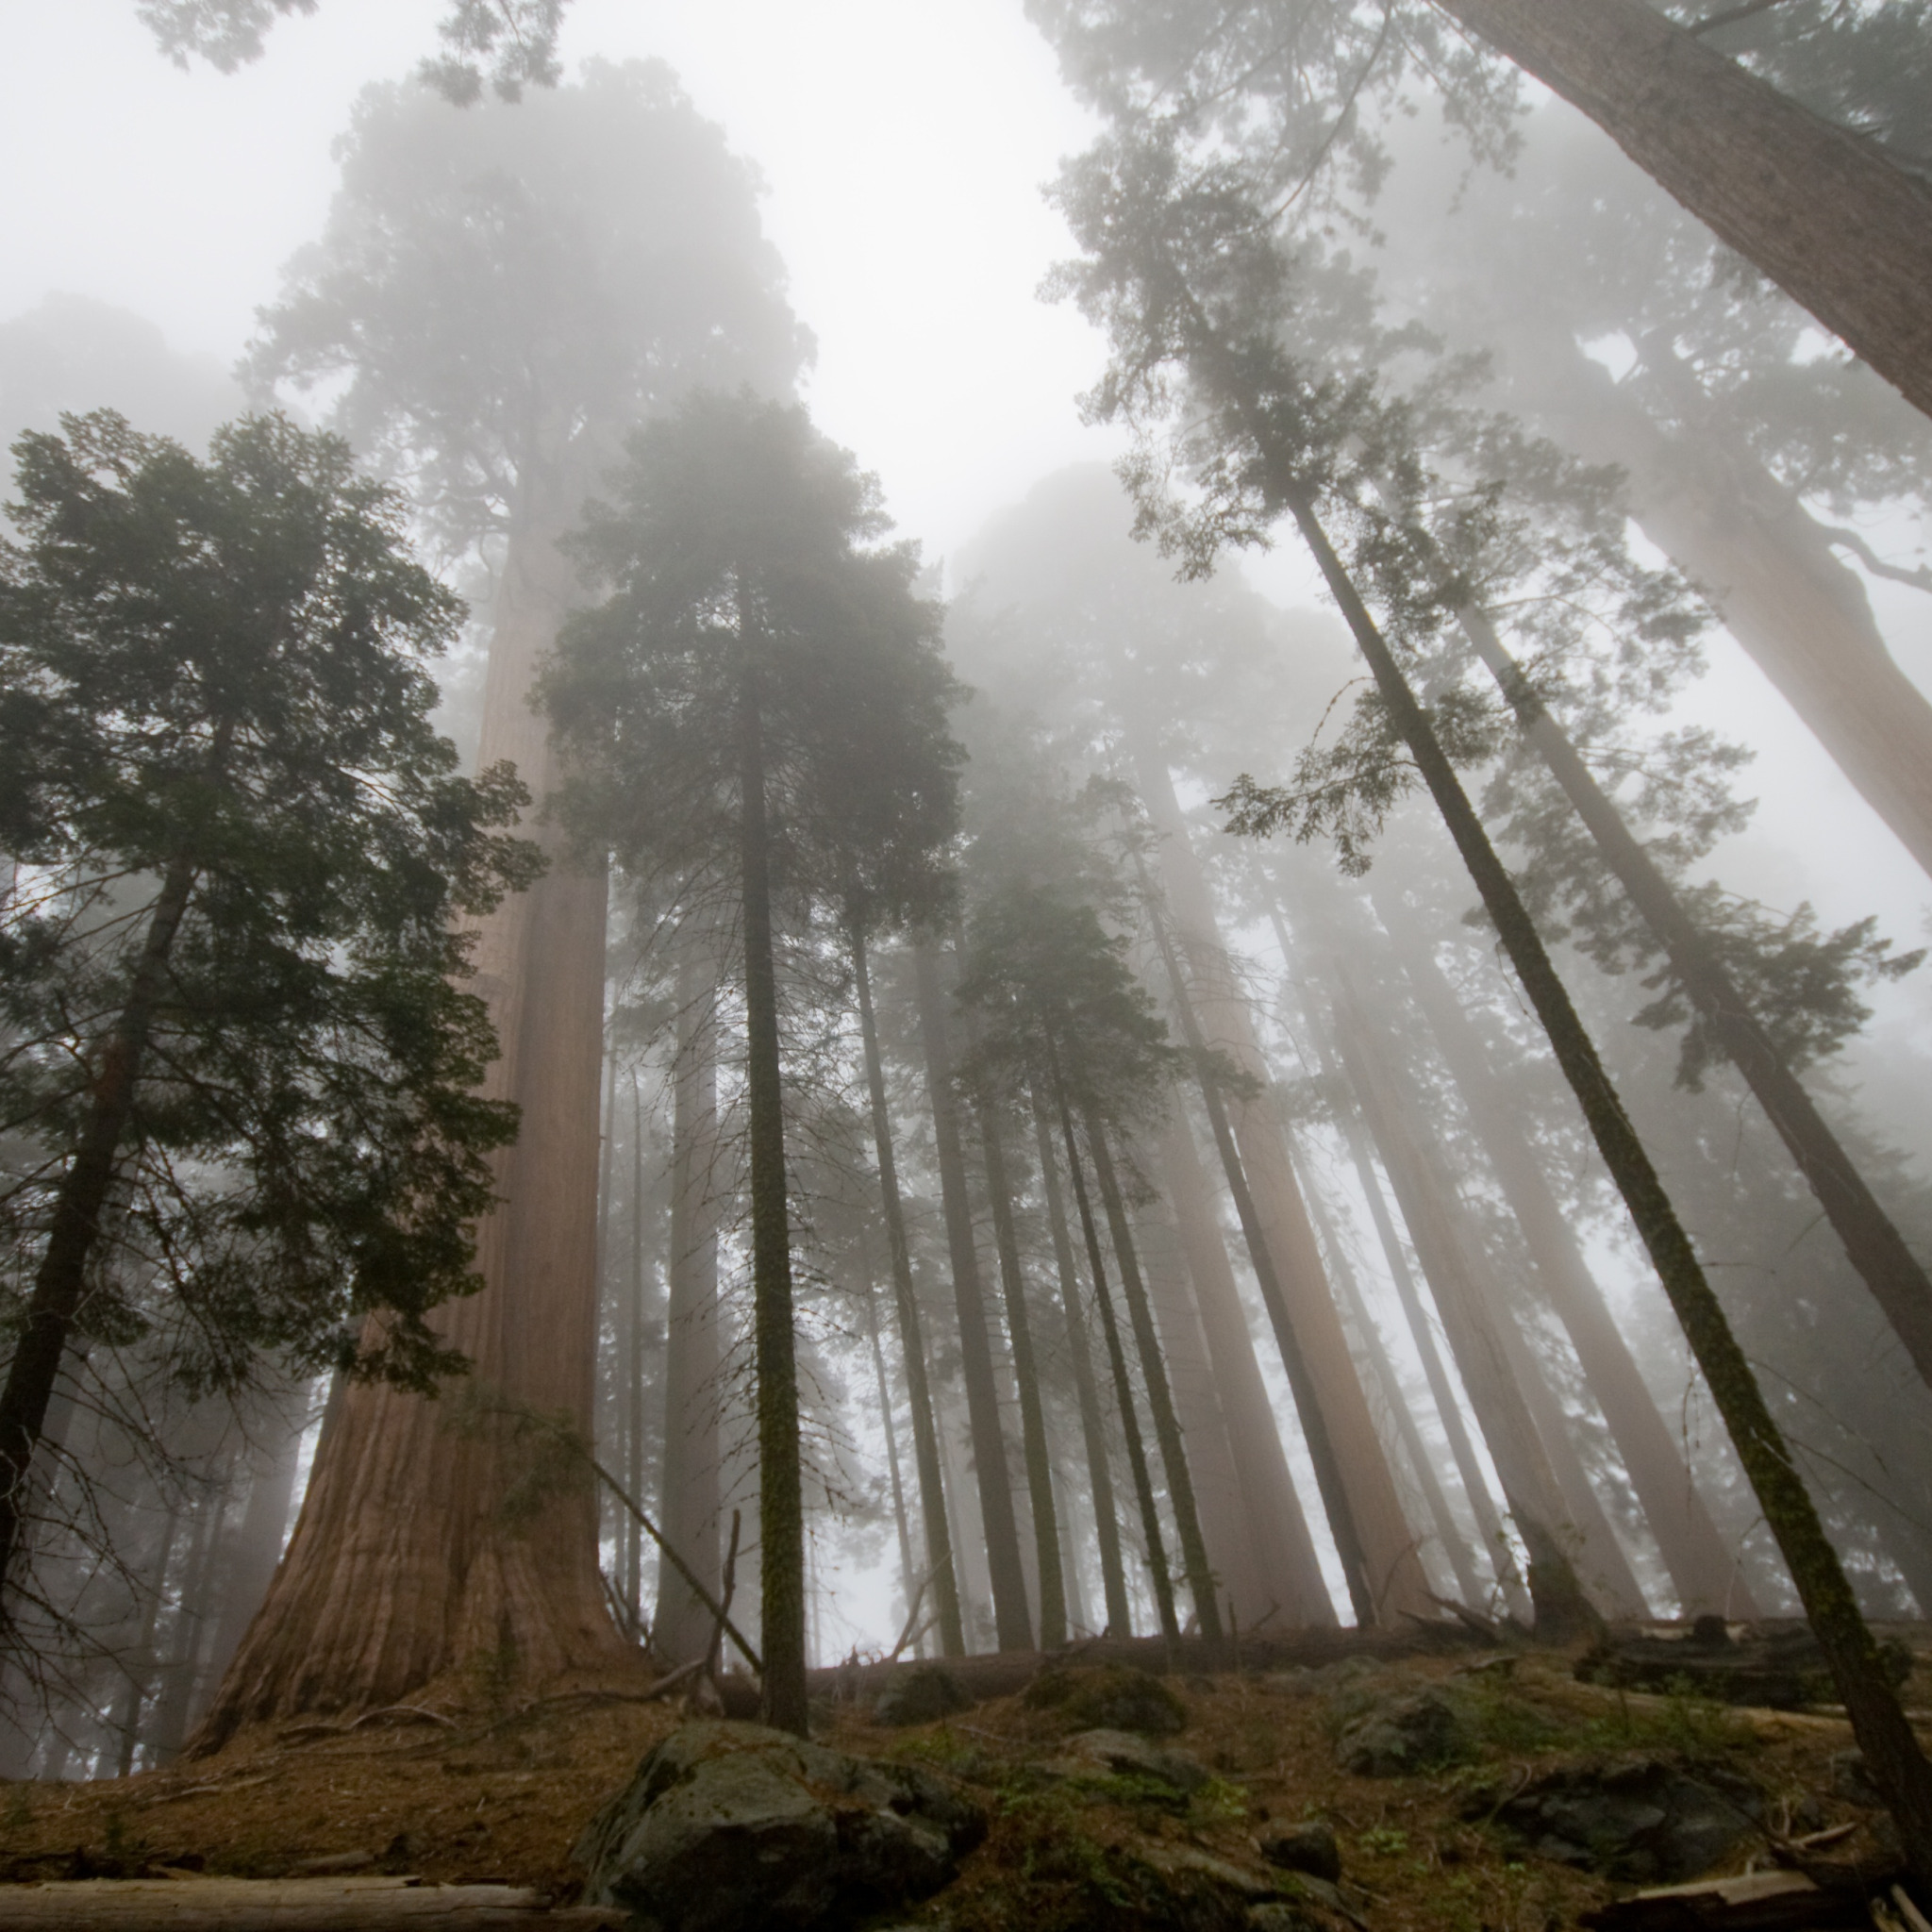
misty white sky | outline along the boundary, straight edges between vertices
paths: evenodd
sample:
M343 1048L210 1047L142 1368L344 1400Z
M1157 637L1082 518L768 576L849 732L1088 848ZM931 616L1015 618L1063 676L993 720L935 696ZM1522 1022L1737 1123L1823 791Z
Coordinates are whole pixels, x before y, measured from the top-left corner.
M901 529L943 558L1052 467L1113 453L1109 438L1080 427L1072 398L1100 369L1102 345L1077 317L1035 300L1037 281L1066 242L1039 189L1088 130L1015 0L575 0L567 20L565 58L660 55L768 180L767 226L790 266L795 308L820 338L820 362L807 393L821 425L881 474ZM318 15L277 25L265 60L233 76L174 70L158 56L127 0L0 0L8 60L0 72L0 162L8 192L0 264L0 319L20 312L53 289L94 295L151 317L177 348L233 358L289 253L319 229L335 179L329 150L362 83L407 74L432 46L445 0L323 0ZM1760 747L1748 785L1763 799L1757 828L1722 856L1726 881L1785 907L1809 895L1833 921L1876 909L1906 945L1925 938L1927 883L1742 656L1722 640L1693 710ZM1880 585L1877 599L1894 650L1912 675L1932 682L1932 598ZM1887 1063L1932 1028L1932 970L1883 995ZM1259 564L1256 578L1285 602L1311 595L1299 560L1285 553ZM1283 766L1310 721L1283 720Z

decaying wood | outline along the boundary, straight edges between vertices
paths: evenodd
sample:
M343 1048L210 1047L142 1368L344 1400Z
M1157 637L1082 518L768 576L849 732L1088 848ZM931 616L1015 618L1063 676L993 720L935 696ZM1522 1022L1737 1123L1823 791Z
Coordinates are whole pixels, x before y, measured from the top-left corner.
M102 1928L128 1927L128 1932L390 1932L390 1928L433 1932L495 1932L495 1928L540 1927L548 1932L619 1932L625 1915L608 1907L551 1907L543 1893L502 1885L426 1886L408 1876L263 1881L241 1879L92 1880L0 1887L0 1932L102 1932Z
M1829 1923L1835 1902L1803 1874L1776 1870L1643 1891L1581 1915L1581 1923L1595 1932L1701 1932L1701 1928L1721 1928L1727 1932L1790 1932Z
M1805 1627L1731 1635L1722 1617L1699 1617L1690 1633L1612 1632L1576 1664L1577 1681L1620 1689L1669 1692L1682 1690L1716 1702L1785 1710L1831 1699L1835 1693L1827 1662L1816 1638ZM1910 1662L1907 1654L1882 1651L1894 1683L1902 1682Z

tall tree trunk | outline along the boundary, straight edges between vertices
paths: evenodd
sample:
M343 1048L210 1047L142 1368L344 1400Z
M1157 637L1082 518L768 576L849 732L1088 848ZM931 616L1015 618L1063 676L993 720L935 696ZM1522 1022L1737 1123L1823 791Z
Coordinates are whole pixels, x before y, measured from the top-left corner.
M1235 1591L1235 1607L1242 1628L1252 1628L1266 1617L1278 1614L1289 1627L1333 1626L1336 1614L1285 1452L1192 1131L1177 1108L1165 1132L1159 1156L1192 1283L1241 1494L1246 1533L1243 1557L1254 1577L1252 1595Z
M777 1000L771 904L764 743L755 666L747 664L741 701L740 732L742 919L746 1008L749 1171L757 1437L758 1444L761 1712L765 1724L804 1736L808 1729L805 1545L799 1415ZM741 578L740 643L749 650L753 634L747 589Z
M1932 874L1932 703L1890 656L1859 575L1835 553L1831 532L1714 411L1697 405L1695 378L1666 345L1645 341L1641 367L1655 375L1688 427L1670 434L1566 334L1554 341L1541 333L1512 339L1506 367L1511 396L1588 461L1618 464L1627 475L1632 510L1645 535L1702 587L1732 635L1923 869Z
M394 1704L439 1674L487 1654L510 1658L528 1680L627 1665L630 1651L608 1612L598 1565L596 1496L588 1476L548 1499L543 1509L510 1525L502 1507L521 1459L493 1435L447 1427L448 1404L362 1384L347 1390L339 1425L325 1428L294 1535L265 1602L190 1749L215 1750L242 1724L305 1713ZM478 924L472 987L487 1001L502 1050L483 1091L522 1107L520 1138L492 1159L500 1205L478 1228L477 1266L486 1287L431 1318L440 1334L472 1361L474 1387L591 1430L597 1334L596 1197L607 879L567 862L558 828L532 826L552 859L545 877ZM532 677L575 592L575 570L555 549L555 528L525 520L513 530L496 600L479 762L508 758L540 801L557 783L545 725L526 702Z
M1052 1076L1067 1166L1093 1279L1095 1299L1115 1389L1124 1441L1140 1510L1149 1566L1163 1634L1170 1645L1177 1643L1180 1636L1165 1547L1131 1390L1128 1369L1108 1288L1100 1240L1074 1135L1073 1116L1057 1064Z
M920 1590L919 1577L914 1566L897 1441L894 1409L880 1334L876 1292L868 1271L864 1294L866 1327L880 1407L879 1415L887 1457L889 1479L901 1570L902 1591L908 1617L913 1613L915 1593Z
M114 1185L122 1143L133 1118L155 1013L164 991L168 958L193 891L197 874L191 860L177 859L164 873L114 1030L94 1053L86 1125L55 1196L47 1243L35 1277L0 1398L0 1623L11 1619L12 1569L31 1517L34 1465L61 1368L86 1295L87 1269Z
M1436 961L1391 892L1377 891L1374 897L1384 923L1400 943L1406 974L1465 1103L1505 1197L1536 1263L1539 1284L1569 1333L1584 1373L1616 1442L1685 1613L1714 1612L1747 1618L1757 1614L1755 1604L1609 1311L1477 1033Z
M722 1592L721 1357L719 1284L716 970L703 937L690 936L680 952L676 969L668 1307L666 1313L659 1515L664 1538L715 1599ZM665 1663L679 1663L706 1656L716 1624L701 1596L660 1555L652 1634L654 1650Z
M1484 1599L1468 1546L1435 1472L1434 1463L1406 1395L1319 1191L1308 1186L1306 1191L1316 1227L1327 1252L1330 1279L1335 1283L1345 1313L1354 1321L1381 1386L1384 1398L1436 1529L1437 1537L1464 1605L1476 1609Z
M1060 1564L1058 1529L1051 1481L1051 1462L1004 1144L995 1100L982 1089L977 1105L985 1163L1023 1429L1023 1446L1035 1539L1039 1609L1039 1641L1041 1650L1059 1650L1067 1641L1067 1613Z
M942 1201L960 1332L962 1368L998 1643L1001 1650L1029 1650L1033 1647L1007 1449L1000 1416L985 1299L979 1273L947 1026L946 1001L936 950L923 943L915 951L915 979L941 1183Z
M1393 726L1413 758L1584 1113L1592 1136L1662 1281L1792 1576L1874 1778L1898 1825L1909 1866L1920 1884L1932 1886L1932 1772L1880 1662L1875 1642L1790 1453L1673 1206L1525 908L1415 694L1292 474L1274 478L1370 668ZM1262 447L1272 467L1285 471L1264 428Z
M262 1445L258 1449L240 1526L230 1541L216 1624L208 1653L208 1675L218 1684L262 1602L280 1557L297 1471L302 1433L282 1414L273 1409L261 1424Z
M1445 1184L1415 1136L1391 1075L1339 967L1328 974L1340 1057L1391 1182L1528 1559L1528 1583L1540 1636L1560 1644L1588 1632L1591 1623L1566 1545L1580 1540L1481 1287L1476 1258L1466 1250Z
M632 1161L628 1257L628 1300L635 1312L630 1327L628 1358L624 1367L626 1394L626 1486L632 1498L641 1503L644 1491L647 1403L644 1248L647 1195L644 1162L644 1113L641 1077L632 1071ZM642 1612L643 1530L637 1517L627 1512L624 1527L625 1557L625 1610L630 1638L637 1640L645 1629ZM667 1277L665 1357L662 1376L667 1419L670 1412L670 1282ZM709 1238L711 1319L715 1322L716 1251L714 1231ZM689 1174L673 1174L674 1191L690 1181ZM715 1431L710 1444L714 1467L718 1458ZM714 1505L709 1521L718 1514Z
M1437 0L1437 5L1596 122L1641 168L1869 363L1920 409L1932 414L1932 203L1918 183L1855 134L1823 120L1641 0Z
M1136 1343L1181 1548L1184 1570L1194 1604L1198 1628L1212 1656L1219 1654L1224 1636L1213 1574L1208 1560L1187 1455L1174 1409L1163 1355L1154 1327L1132 1230L1115 1165L1099 1112L1091 1106L1084 1109L1085 1124Z
M1046 1110L1038 1091L1032 1097L1037 1153L1054 1247L1071 1363L1081 1422L1107 1615L1106 1632L1124 1637L1131 1631L1131 1614L1126 1591L1116 1507L1103 1417L1080 1298L1079 1287Z
M1486 614L1471 608L1460 613L1463 627L1507 695L1527 735L1592 835L1599 851L1663 947L1677 979L1710 1030L1712 1038L1744 1078L1811 1186L1850 1257L1926 1382L1932 1385L1932 1281L1738 988L1661 874L1500 642Z
M1436 1607L1342 1330L1293 1173L1280 1123L1266 1095L1229 1103L1229 1117L1294 1335L1334 1449L1379 1607L1392 1624L1407 1612L1433 1618ZM1143 743L1136 752L1141 795L1161 838L1157 860L1207 1045L1227 1052L1243 1070L1266 1084L1269 1069L1258 1046L1252 1005L1237 983L1220 937L1213 904L1164 761Z
M1272 1254L1247 1179L1179 958L1160 908L1154 904L1151 881L1141 861L1139 874L1184 1038L1194 1063L1197 1081L1264 1307L1274 1328L1357 1624L1365 1628L1382 1620L1373 1579L1335 1447L1318 1399L1313 1380L1294 1333Z
M939 1443L922 1323L911 1267L863 931L856 920L852 924L852 946L875 1151L891 1265L895 1307L911 1418L926 1558L939 1621L942 1655L963 1656L966 1648L953 1546L946 1511Z

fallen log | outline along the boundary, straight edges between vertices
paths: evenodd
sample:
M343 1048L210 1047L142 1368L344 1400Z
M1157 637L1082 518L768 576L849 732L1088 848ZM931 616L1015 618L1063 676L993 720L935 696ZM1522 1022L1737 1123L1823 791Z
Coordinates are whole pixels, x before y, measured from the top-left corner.
M1699 1616L1689 1631L1610 1631L1576 1663L1576 1680L1614 1689L1688 1694L1711 1702L1785 1710L1828 1701L1836 1694L1822 1648L1808 1628L1750 1629L1735 1635L1721 1616ZM1881 1645L1881 1656L1893 1684L1903 1684L1912 1666L1910 1651L1894 1641Z
M1580 1923L1593 1932L1810 1932L1815 1928L1865 1924L1861 1900L1824 1890L1802 1872L1770 1871L1645 1890L1580 1914Z
M284 1880L213 1879L88 1880L0 1886L0 1932L621 1932L626 1915L609 1907L552 1907L545 1894L527 1889L498 1885L425 1885L410 1876Z

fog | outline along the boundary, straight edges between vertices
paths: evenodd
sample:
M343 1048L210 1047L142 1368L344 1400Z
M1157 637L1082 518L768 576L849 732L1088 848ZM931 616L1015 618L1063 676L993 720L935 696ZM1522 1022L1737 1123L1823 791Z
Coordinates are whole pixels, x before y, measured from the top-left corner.
M318 1714L427 1708L440 1725L595 1681L799 1728L874 1665L1161 1642L1441 1621L1518 1633L1815 1610L1801 1540L1732 1445L1755 1403L1789 1441L1836 1560L1869 1617L1932 1618L1932 580L1925 566L1932 425L1563 101L1496 57L1374 55L1323 139L1282 74L1333 110L1346 60L1240 48L1270 0L1172 30L1141 5L571 0L557 88L458 107L418 82L449 0L318 0L233 74L168 62L132 0L11 10L0 86L0 431L25 434L0 618L9 684L1 1224L12 1368L0 1416L7 1776L108 1780ZM1721 48L1901 157L1932 107L1916 69L1880 90L1867 16L1807 4ZM108 408L197 460L98 427L54 443L58 417ZM79 1198L83 1119L109 1150L92 1206Z

